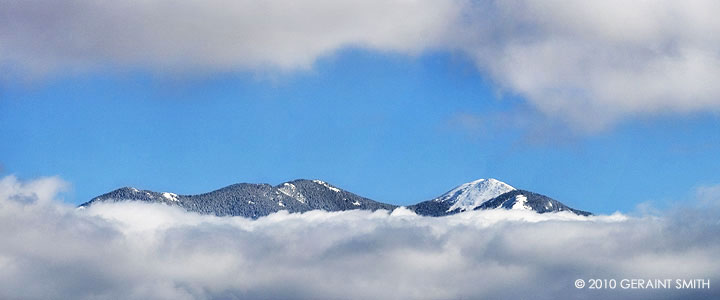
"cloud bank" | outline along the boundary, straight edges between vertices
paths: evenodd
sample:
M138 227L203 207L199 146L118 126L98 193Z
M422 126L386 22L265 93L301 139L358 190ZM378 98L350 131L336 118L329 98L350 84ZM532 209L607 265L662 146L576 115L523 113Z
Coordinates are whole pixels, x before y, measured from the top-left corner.
M588 3L524 0L496 1L447 0L339 1L315 0L301 2L284 0L258 1L241 0L171 1L96 1L84 0L62 1L34 0L22 1L0 0L0 68L12 74L42 74L103 68L147 68L161 72L192 71L284 71L310 68L317 59L347 48L415 55L430 51L450 51L467 55L504 91L520 95L544 115L586 132L601 130L623 119L639 115L717 111L720 105L720 30L720 22L713 13L720 10L717 1L607 1Z
M419 217L407 211L397 210L391 214L383 211L313 212L298 214L277 213L254 221L242 218L196 215L173 207L129 202L94 206L84 210L78 210L55 199L54 192L66 184L55 177L23 182L13 177L5 177L0 182L0 299L338 299L518 299L522 298L543 299L708 299L720 296L720 290L591 290L574 288L574 281L579 278L706 278L714 284L720 277L720 263L716 260L720 245L720 224L716 215L699 218L690 215L662 217L630 218L619 214L586 218L567 214L546 214L500 211L475 212L440 218Z

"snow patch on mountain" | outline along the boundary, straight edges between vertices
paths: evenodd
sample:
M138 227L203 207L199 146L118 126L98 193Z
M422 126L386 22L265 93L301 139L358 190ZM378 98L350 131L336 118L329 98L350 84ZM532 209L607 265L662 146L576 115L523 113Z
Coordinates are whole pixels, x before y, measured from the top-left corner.
M527 205L527 197L524 195L518 195L515 197L515 201L511 209L516 210L532 210L532 208Z
M162 194L163 198L167 199L167 200L175 202L179 201L178 199L178 195L174 193L164 192Z
M284 194L292 198L293 198L302 203L305 204L307 200L305 196L300 192L299 192L297 188L294 184L290 183L285 183L279 187L278 188L279 191Z
M340 192L340 189L334 187L323 181L319 180L315 179L317 180L311 180L314 182L318 184L322 185L331 190L335 192Z
M454 204L448 208L448 212L457 210L464 211L472 210L486 201L494 198L509 191L515 190L515 188L501 181L491 178L488 179L480 179L460 185L450 191L435 199L432 201L443 202L451 201L449 202Z

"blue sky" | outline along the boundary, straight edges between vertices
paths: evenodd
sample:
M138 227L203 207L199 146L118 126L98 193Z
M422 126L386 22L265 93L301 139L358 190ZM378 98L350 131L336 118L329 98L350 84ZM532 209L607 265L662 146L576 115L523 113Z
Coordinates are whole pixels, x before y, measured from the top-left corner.
M688 198L696 186L719 183L720 122L714 114L698 114L629 121L599 134L576 134L552 127L539 134L531 129L547 121L526 113L522 99L502 94L484 75L469 67L462 57L440 53L411 58L358 51L346 51L318 62L312 71L300 71L270 78L241 73L228 73L198 78L165 77L145 72L121 73L97 73L55 78L30 84L5 84L0 108L1 139L8 142L0 149L4 173L27 177L58 175L72 183L73 188L66 196L67 202L78 203L123 185L185 194L202 193L237 182L278 183L298 178L319 178L364 196L391 203L408 204L433 198L458 184L479 178L494 177L515 186L549 195L576 207L597 212L632 211L638 203L650 201L659 206ZM513 126L489 122L468 124L457 120L501 114L518 115L539 123Z
M532 1L505 2L461 1L348 1L341 3L280 1L259 5L211 0L202 5L151 3L130 5L81 1L72 6L40 1L7 4L0 12L0 167L0 172L26 178L57 175L73 184L65 201L77 204L108 191L124 186L189 194L205 192L238 182L276 184L298 178L318 178L375 200L404 205L433 198L459 184L479 178L494 177L515 186L551 196L571 206L598 213L632 212L641 202L664 208L694 197L696 188L720 185L720 86L719 27L705 13L708 7L627 3L539 4Z

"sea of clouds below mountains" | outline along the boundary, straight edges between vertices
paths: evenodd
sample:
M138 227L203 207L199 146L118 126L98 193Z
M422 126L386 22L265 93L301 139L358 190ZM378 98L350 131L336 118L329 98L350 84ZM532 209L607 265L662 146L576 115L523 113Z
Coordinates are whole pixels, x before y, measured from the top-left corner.
M697 205L677 207L652 215L604 215L584 217L567 213L537 214L533 212L496 210L470 212L439 218L418 216L407 210L383 211L308 212L301 214L277 213L255 220L238 217L219 217L192 213L167 205L129 202L101 203L82 210L63 202L58 195L69 185L57 176L21 181L12 175L0 180L0 299L221 299L279 298L294 299L439 299L482 298L505 299L531 298L535 299L572 298L595 299L706 299L720 296L720 290L712 286L720 277L720 216L717 202L707 195ZM712 289L696 290L607 289L603 290L576 289L575 279L611 279L637 278L652 279L710 279Z

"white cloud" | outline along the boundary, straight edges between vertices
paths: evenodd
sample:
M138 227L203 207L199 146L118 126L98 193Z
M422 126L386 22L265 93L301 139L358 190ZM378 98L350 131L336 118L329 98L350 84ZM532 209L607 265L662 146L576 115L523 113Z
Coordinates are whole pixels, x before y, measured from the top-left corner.
M40 74L62 70L81 70L102 67L147 67L157 70L229 71L234 70L284 70L307 69L320 57L348 47L413 54L434 49L464 52L474 58L478 66L507 91L522 95L541 112L585 131L600 130L628 116L672 112L718 111L720 104L720 58L720 23L713 13L720 10L720 4L713 1L624 1L580 2L519 0L514 1L416 0L374 1L237 1L221 0L199 1L143 1L103 2L80 0L65 2L31 0L27 1L0 1L0 66L23 73Z
M107 65L119 65L124 67L147 66L158 69L207 69L219 71L266 68L284 70L310 67L319 56L328 55L344 47L357 47L407 53L414 53L438 42L459 13L458 1L397 0L393 1L365 0L332 1L328 0L295 1L281 0L259 1L242 0L166 1L99 1L77 0L63 3L43 0L24 1L0 1L0 61L29 71L41 73L64 68L77 69Z
M7 176L1 182L26 188L7 191L0 198L0 298L7 299L149 299L281 298L286 299L433 299L444 298L541 299L572 298L595 299L707 299L719 296L718 290L604 291L578 290L572 286L576 278L703 278L720 279L720 264L716 259L720 246L720 224L706 218L629 218L619 215L586 218L567 214L543 214L503 211L476 212L441 218L420 217L402 210L392 214L383 211L313 212L302 214L277 213L255 221L242 218L199 215L168 206L139 203L101 204L81 211L57 201L27 202L16 196L32 193L27 187L41 187L37 181L22 182Z
M638 114L653 114L669 112L687 113L708 110L717 111L720 106L720 88L716 83L720 78L720 54L717 50L720 46L720 21L711 13L720 9L718 2L711 1L612 1L590 2L542 1L496 1L480 2L474 11L475 26L474 37L461 40L462 47L472 55L480 68L487 71L501 85L510 91L522 95L543 113L578 126L583 130L599 130L625 117Z
M505 91L521 95L542 113L581 132L601 130L629 116L718 111L720 105L720 31L720 21L714 14L720 7L717 1L610 1L580 2L521 0L499 1L433 0L259 1L242 0L168 1L101 1L77 0L60 2L44 0L13 1L0 0L0 66L10 74L44 74L62 71L101 68L147 68L161 72L190 71L281 70L309 69L318 58L348 47L413 55L435 50L465 53Z
M0 179L0 199L7 199L28 204L44 204L52 201L57 194L64 191L68 188L68 184L58 177L45 177L26 182L20 181L17 177L10 175Z

